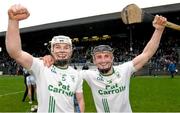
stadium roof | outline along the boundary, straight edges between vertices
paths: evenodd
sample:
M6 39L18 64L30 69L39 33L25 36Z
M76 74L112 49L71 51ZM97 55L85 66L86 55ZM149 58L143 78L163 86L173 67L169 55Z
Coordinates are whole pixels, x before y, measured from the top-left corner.
M84 37L89 37L90 40L93 36L95 36L110 35L115 38L112 39L123 38L129 38L129 26L125 25L122 21L120 16L120 12L117 12L113 13L101 15L83 18L66 21L53 22L53 23L46 24L35 26L25 28L21 28L21 37L23 44L22 43L23 48L29 49L38 48L42 48L47 49L47 48L44 44L50 41L53 36L58 35L66 35L71 37L72 38L77 38L81 40ZM173 4L160 6L156 7L144 8L143 10L154 15L157 14L163 15L163 16L167 17L170 22L173 22L177 24L180 24L180 15L179 17L180 9L180 3L176 4ZM153 30L153 28L151 22L147 23L137 24L133 25L133 38L139 38L148 37L152 34ZM4 41L5 32L1 32L0 35L0 46L2 47L3 51L5 50L5 46ZM168 33L171 37L173 35L176 36L180 36L179 32L174 31L176 30L169 30L169 28L167 33L166 31L166 36Z
M118 12L114 13L106 14L94 16L83 18L71 20L65 21L56 22L40 25L29 27L23 28L21 29L21 33L26 33L30 32L46 30L51 29L57 29L65 27L78 26L79 26L92 23L96 23L106 21L115 20L119 20L120 18L120 13ZM174 13L179 13L180 11L180 3L175 4L165 5L159 6L146 8L142 9L148 13L154 14L158 14L169 13L167 14ZM0 35L0 36L4 36L5 34L5 32L1 32ZM175 18L179 18L179 14L175 15L178 16Z

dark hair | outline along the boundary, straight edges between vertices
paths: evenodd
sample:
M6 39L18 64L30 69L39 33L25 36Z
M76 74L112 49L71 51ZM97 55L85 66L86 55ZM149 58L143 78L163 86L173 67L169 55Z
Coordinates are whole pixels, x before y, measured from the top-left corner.
M98 45L100 46L95 46L91 54L93 55L98 52L112 52L113 53L114 52L113 48L112 48L108 45Z

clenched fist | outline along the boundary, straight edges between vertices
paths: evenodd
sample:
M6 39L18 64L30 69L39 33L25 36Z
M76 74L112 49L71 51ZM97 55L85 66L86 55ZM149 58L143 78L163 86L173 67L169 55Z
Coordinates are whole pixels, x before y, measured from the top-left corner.
M26 8L19 4L18 5L14 5L10 7L8 11L9 19L18 21L23 20L29 17L30 14Z
M166 25L167 19L166 18L162 16L156 15L153 21L153 25L157 30L161 30L165 28L165 23Z

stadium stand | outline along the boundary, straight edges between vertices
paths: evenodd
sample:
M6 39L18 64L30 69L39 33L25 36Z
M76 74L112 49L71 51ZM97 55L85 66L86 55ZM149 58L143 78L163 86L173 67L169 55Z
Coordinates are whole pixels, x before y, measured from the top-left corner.
M70 65L75 65L81 69L84 64L88 64L90 69L94 69L92 62L91 55L91 51L94 46L101 44L107 44L111 45L114 49L115 60L115 64L121 63L129 60L140 53L151 36L153 30L151 22L147 23L135 24L128 26L124 25L119 17L119 12L117 13L109 14L90 17L79 19L48 24L30 27L21 29L21 35L23 43L22 48L37 57L44 56L45 54L49 54L48 47L48 41L55 35L63 34L72 37L74 46L75 47L72 60ZM180 38L179 40L180 34L178 31L172 30L167 28L163 36L162 41L158 50L151 61L141 70L135 74L142 75L149 75L151 70L158 75L163 74L167 74L167 66L169 60L176 60L177 69L180 69ZM2 49L0 53L0 74L9 75L13 75L22 74L21 66L17 65L15 61L8 56L6 51L4 42L5 32L1 32L0 35L0 45ZM180 9L180 3L169 5L149 8L143 9L147 12L153 14L160 14L166 17L171 21L175 23L179 23L180 17L178 16ZM177 74L180 74L179 70Z

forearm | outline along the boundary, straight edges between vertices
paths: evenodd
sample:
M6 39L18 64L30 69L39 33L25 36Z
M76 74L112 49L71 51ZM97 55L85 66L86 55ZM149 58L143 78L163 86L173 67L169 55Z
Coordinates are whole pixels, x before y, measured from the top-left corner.
M83 94L84 93L76 93L76 97L80 108L80 112L83 113L85 109L84 99Z
M6 34L6 47L7 51L12 58L19 58L17 57L21 54L22 50L21 47L21 43L19 31L19 21L13 20L9 20L8 23L8 28Z
M145 47L142 53L133 59L133 64L136 70L138 70L142 68L155 53L157 50L159 46L160 41L164 30L165 29L164 25L167 20L164 17L156 15L154 21L153 20L153 25L155 28L155 30L150 40Z
M144 49L142 53L142 54L146 55L147 59L148 57L147 61L148 60L154 55L157 50L159 46L160 41L163 33L164 29L156 30L158 29L156 29L153 34L150 40Z
M29 13L26 8L22 6L19 3L18 5L14 5L9 8L8 13L9 20L8 21L8 26L6 34L6 39L5 41L6 45L6 49L8 53L10 56L11 57L16 60L17 64L18 63L25 68L30 69L31 66L33 61L33 57L29 54L26 52L22 51L21 45L21 41L19 29L19 21L23 20L29 17Z
M79 104L80 108L80 112L83 113L84 113L85 108L84 103L84 101L80 101Z
M152 37L145 47L142 53L133 59L133 63L135 68L137 69L135 70L138 70L142 68L144 64L146 64L150 58L154 55L159 46L160 40L161 40L161 36L163 32L163 30L155 30L152 36Z

